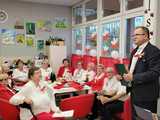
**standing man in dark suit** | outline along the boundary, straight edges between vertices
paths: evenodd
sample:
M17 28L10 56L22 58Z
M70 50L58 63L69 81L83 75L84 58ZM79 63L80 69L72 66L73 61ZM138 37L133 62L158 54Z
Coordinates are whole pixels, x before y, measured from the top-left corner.
M152 45L149 41L150 37L150 34L148 28L141 26L140 26L136 28L135 29L133 36L134 42L137 46L137 48L135 48L131 54L130 64L128 73L123 75L124 80L129 81L131 86L131 94L132 106L135 105L136 105L145 109L149 110L153 113L157 113L157 102L159 95L159 84L160 66L160 51L157 47ZM136 113L133 106L132 119L135 120L136 120Z

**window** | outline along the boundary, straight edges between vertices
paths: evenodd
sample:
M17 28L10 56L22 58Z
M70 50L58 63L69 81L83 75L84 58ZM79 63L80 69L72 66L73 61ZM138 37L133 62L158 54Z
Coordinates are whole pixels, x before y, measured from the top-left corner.
M79 6L74 8L73 9L73 20L74 24L78 24L82 23L82 5Z
M89 21L97 19L97 0L91 0L85 4L85 11L86 21Z
M136 47L133 42L132 37L132 35L134 31L135 27L143 25L144 19L144 17L142 16L139 16L135 17L127 19L127 30L126 28L127 32L126 36L127 34L126 39L126 54L129 58L129 55L134 48Z
M103 15L104 17L107 16L112 15L118 13L120 13L120 1L118 0L111 0L113 1L107 0L102 0L103 11Z
M86 27L86 36L85 51L86 56L87 55L96 56L97 54L97 26L93 25Z
M126 4L126 10L130 10L136 8L144 6L143 5L144 0L125 0Z
M119 51L119 47L120 31L120 22L119 20L117 21L111 22L103 24L102 27L103 25L102 30L102 52L101 50L102 56L107 57L114 57L118 56Z
M74 40L73 47L73 53L80 55L82 54L82 29L77 29L79 28L73 30L73 36L74 34L73 38Z

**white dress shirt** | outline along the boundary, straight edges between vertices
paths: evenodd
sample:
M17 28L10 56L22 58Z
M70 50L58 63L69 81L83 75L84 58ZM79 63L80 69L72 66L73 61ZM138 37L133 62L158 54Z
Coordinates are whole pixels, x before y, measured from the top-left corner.
M147 46L148 42L146 42L144 43L138 47L138 49L135 54L134 56L133 54L133 56L130 69L130 71L129 69L130 73L133 73L137 62L138 61L138 57L135 57L135 55L141 54L146 46Z
M103 90L107 92L114 91L117 93L115 94L119 94L126 93L126 87L120 84L122 83L115 78L117 77L112 77L111 79L105 78L105 82L103 88Z
M36 86L34 82L31 79L21 90L10 99L10 103L16 105L22 104L25 98L28 98L32 100L33 102L32 106L31 104L32 110L35 115L40 113L45 112L49 113L51 110L55 112L59 110L55 103L55 99L53 91L47 84L46 82L42 81L40 81L39 86ZM24 108L20 108L20 119L23 120L29 120L33 117L29 110Z

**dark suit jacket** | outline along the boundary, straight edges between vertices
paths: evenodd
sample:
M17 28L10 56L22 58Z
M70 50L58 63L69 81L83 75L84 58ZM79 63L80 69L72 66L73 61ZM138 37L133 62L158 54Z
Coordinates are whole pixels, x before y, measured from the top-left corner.
M159 81L158 81L160 73L160 50L156 47L148 43L146 47L145 47L143 51L144 55L140 58L138 60L135 67L133 74L133 79L132 83L131 94L133 101L150 101L157 100L157 99L159 95ZM137 49L134 49L131 55L131 61L132 59L132 58Z

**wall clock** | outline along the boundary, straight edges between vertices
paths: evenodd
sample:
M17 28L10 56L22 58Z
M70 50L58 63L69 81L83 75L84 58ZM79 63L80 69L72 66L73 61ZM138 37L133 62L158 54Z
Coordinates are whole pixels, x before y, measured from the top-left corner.
M7 18L8 20L8 15L6 11L5 13L5 11L0 9L0 23L2 23L6 22Z

